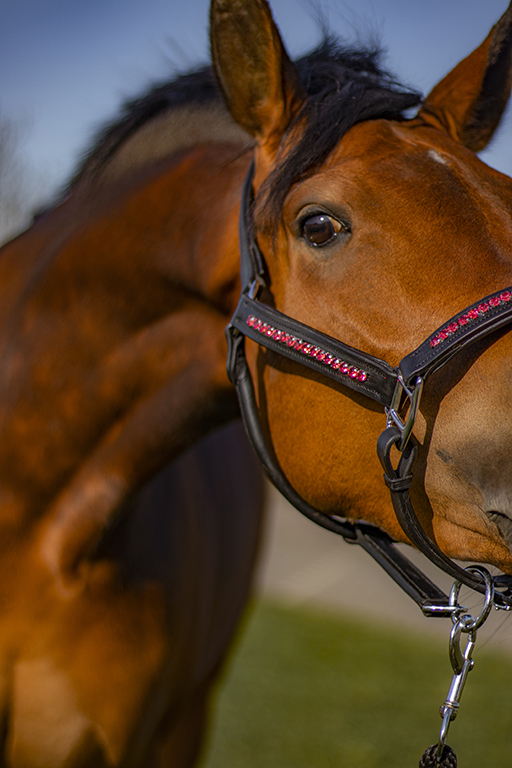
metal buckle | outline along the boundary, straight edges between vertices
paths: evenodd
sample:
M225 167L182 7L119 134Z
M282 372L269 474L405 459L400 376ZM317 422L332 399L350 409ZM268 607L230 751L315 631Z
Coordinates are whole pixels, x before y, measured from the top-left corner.
M253 300L256 299L258 293L260 289L266 286L265 282L261 275L257 275L253 281L249 289L248 294L248 298Z
M418 412L424 381L422 377L418 377L413 387L408 387L405 382L401 373L399 372L397 381L390 406L385 409L387 419L386 428L395 425L399 431L401 436L401 441L398 449L402 452L405 448L409 440L415 421ZM399 413L404 394L409 401L409 408L405 421L400 417Z
M461 611L466 611L467 609L465 606L440 604L424 603L420 607L424 616L429 618L432 617L438 617L445 618L450 617L452 618L459 615Z

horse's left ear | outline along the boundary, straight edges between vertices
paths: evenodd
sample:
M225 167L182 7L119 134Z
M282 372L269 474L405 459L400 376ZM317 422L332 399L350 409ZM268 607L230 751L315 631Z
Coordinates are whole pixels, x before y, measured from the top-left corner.
M490 140L499 123L509 97L512 83L512 3L482 44L476 50L460 63L431 91L420 111L418 116L426 122L443 128L455 139L474 152L482 150Z
M227 106L236 122L241 126L272 154L276 149L291 120L301 106L304 97L298 74L285 49L271 13L267 0L211 0L210 31L212 56L215 72Z

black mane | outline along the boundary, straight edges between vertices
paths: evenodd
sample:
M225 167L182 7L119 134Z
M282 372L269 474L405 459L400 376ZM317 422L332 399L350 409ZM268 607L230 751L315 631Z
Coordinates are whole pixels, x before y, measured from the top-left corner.
M346 48L333 38L326 36L320 46L295 62L302 84L308 96L303 108L287 131L289 136L297 124L305 126L297 144L284 158L269 180L266 210L272 215L279 211L290 186L308 175L325 160L349 128L361 121L378 118L403 119L405 111L419 104L422 96L417 92L399 84L380 65L381 53L378 48ZM143 96L126 102L123 106L120 117L100 131L93 147L78 169L72 181L71 186L85 174L100 169L124 142L148 121L167 110L186 105L205 105L222 101L211 65L180 76L173 81L158 84Z
M398 83L380 64L382 53L379 48L345 48L337 39L327 36L319 47L299 60L295 64L308 97L302 109L289 127L283 140L284 158L271 175L266 186L267 197L264 212L274 220L280 211L286 195L291 186L309 175L327 158L347 131L357 123L372 119L404 120L406 111L420 104L423 97L419 92ZM286 151L287 139L303 124L300 140L290 151Z

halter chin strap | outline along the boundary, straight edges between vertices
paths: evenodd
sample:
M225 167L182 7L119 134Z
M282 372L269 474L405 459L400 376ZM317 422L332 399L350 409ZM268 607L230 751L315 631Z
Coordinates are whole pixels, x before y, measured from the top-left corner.
M437 567L481 593L485 593L486 586L482 578L462 569L442 552L423 530L411 504L409 493L417 447L410 437L425 380L449 361L456 353L496 330L512 322L512 287L492 294L459 313L438 329L396 367L290 318L258 300L258 289L265 285L267 276L264 258L254 238L251 218L253 162L245 179L240 216L240 242L242 295L226 334L228 341L227 373L236 387L246 430L259 458L275 486L298 510L323 527L340 534L349 542L361 545L420 606L425 615L448 615L451 610L448 597L399 551L390 537L380 529L363 521L352 522L340 515L328 515L309 505L288 482L265 435L261 422L252 380L245 356L245 336L265 347L304 365L350 389L357 391L384 406L388 424L378 440L377 451L384 470L384 479L390 490L395 514L406 535ZM512 577L503 576L495 579L496 587L505 590L495 594L495 605L507 609L512 607ZM398 447L401 457L397 469L393 467L390 457L392 447ZM408 417L402 418L405 409Z

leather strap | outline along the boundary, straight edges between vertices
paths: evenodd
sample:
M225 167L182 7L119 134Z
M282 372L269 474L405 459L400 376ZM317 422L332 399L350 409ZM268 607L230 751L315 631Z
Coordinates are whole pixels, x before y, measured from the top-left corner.
M241 288L242 294L248 294L253 284L258 280L263 286L266 269L263 256L254 237L251 212L253 201L253 181L255 169L255 163L252 159L243 186L239 222L240 266Z
M415 350L403 358L399 367L406 384L412 384L420 375L424 380L443 366L456 354L463 349L512 321L512 286L485 297L454 316L439 328Z
M342 509L338 515L327 515L308 504L292 487L285 476L270 445L266 440L260 419L254 391L254 387L244 352L245 339L242 334L231 326L227 330L229 367L237 392L244 424L251 443L269 478L280 492L304 515L322 527L341 535L347 542L361 546L421 608L425 615L436 615L431 606L441 607L450 605L448 596L441 590L400 551L391 537L381 529L364 521L352 522L343 517Z

